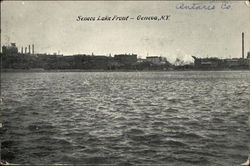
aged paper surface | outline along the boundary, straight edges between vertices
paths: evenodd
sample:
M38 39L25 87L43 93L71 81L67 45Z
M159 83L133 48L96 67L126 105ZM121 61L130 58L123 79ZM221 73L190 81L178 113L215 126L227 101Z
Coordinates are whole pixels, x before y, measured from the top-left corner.
M34 165L39 164L66 164L149 165L234 165L249 165L249 144L250 132L249 128L250 64L250 1L71 1L1 1L1 85L0 89L1 105L0 118L1 164L5 165L9 163Z

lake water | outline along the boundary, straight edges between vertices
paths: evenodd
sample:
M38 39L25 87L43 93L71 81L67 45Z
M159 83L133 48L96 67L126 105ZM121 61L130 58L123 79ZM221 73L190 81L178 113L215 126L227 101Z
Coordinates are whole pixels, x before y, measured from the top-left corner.
M0 132L2 160L14 163L44 164L51 163L94 164L154 164L183 165L236 165L246 161L249 153L249 142L250 134L248 118L249 114L250 78L250 71L188 71L184 72L70 72L20 73L2 73L2 94L4 101L1 106L0 119L4 125Z

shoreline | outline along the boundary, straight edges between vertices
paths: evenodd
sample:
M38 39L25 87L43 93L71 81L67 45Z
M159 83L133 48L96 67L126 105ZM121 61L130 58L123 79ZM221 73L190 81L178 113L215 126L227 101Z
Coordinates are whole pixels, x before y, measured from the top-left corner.
M174 72L193 71L212 71L210 72L219 71L250 71L250 69L218 69L210 70L192 69L178 70L174 69L168 70L129 70L125 69L111 70L93 69L85 70L87 69L49 69L51 70L43 69L1 69L1 73L10 73L23 72L28 73L39 72L43 73L48 72L171 72L176 71Z

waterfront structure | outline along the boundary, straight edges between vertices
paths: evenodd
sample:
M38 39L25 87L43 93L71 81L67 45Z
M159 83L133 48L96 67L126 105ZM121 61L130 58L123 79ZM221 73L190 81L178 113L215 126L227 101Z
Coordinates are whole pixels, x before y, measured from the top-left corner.
M132 65L136 63L137 61L137 55L135 54L117 54L119 55L114 55L114 59L115 61L124 65Z
M225 59L220 59L215 57L207 58L200 58L193 56L191 56L195 59L194 64L195 69L202 69L206 70L215 69L250 69L250 58L244 58L246 59L241 58Z
M221 64L221 60L217 58L198 58L194 56L192 56L194 59L194 65L196 69L205 69L214 68L218 68Z
M248 51L247 58L244 57L244 32L242 32L242 54L241 58L224 59L220 59L216 57L204 58L200 58L193 56L192 56L194 59L194 65L195 69L203 69L207 70L214 69L250 69L250 55Z
M165 64L167 61L168 60L164 57L158 56L148 56L147 58L146 56L146 61L151 63L157 65Z
M82 54L84 55L79 54L77 55L73 55L74 63L75 68L82 69L109 69L112 61L113 61L113 58L111 57L106 56L102 55L88 55Z

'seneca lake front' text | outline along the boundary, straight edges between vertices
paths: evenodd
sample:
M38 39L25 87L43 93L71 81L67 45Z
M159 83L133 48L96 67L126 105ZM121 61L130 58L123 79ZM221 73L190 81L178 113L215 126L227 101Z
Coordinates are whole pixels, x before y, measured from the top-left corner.
M153 16L147 16L139 15L135 17L127 16L116 16L118 15L110 16L100 16L96 17L92 16L93 17L89 16L81 16L79 15L76 19L76 21L126 21L130 20L147 21L164 21L169 20L170 16L170 15Z

